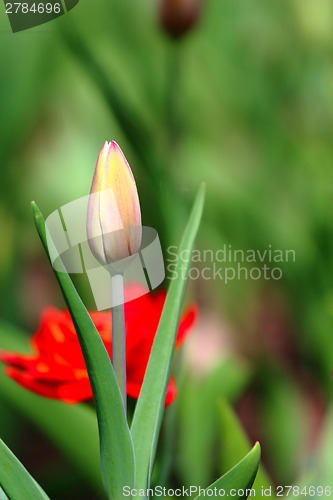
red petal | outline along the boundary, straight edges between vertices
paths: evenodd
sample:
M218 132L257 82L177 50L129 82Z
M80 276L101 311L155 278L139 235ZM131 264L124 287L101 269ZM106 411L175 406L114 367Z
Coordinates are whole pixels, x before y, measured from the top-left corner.
M173 402L177 395L177 389L174 378L172 377L171 376L167 390L165 404L165 406L168 406Z
M176 344L177 349L180 345L186 338L189 334L192 327L196 320L198 312L198 308L196 304L191 304L181 318L178 330Z
M68 311L61 311L54 308L47 308L42 314L37 332L32 337L32 345L37 353L33 355L20 355L12 352L0 351L0 360L10 365L6 373L24 387L44 396L62 400L70 403L91 399L92 394L77 336L70 316ZM147 294L125 304L127 369L127 392L131 397L138 398L141 388L149 357L166 297L166 291L160 291L155 294ZM112 324L110 312L92 312L91 317L111 358L112 349ZM197 315L197 308L192 304L181 318L177 335L176 348L180 345L189 333ZM168 386L166 397L166 405L170 404L176 397L176 385L172 377Z
M44 356L51 359L58 355L64 360L76 368L84 368L85 366L79 343L77 337L71 318L68 311L61 311L54 308L47 308L43 313L37 331L33 336L31 342L35 350Z
M85 401L89 400L93 398L93 396L90 384L89 379L86 379L72 383L60 385L58 389L58 395L61 400L66 403L71 404Z
M11 365L18 368L24 369L30 366L31 362L36 362L34 361L38 358L36 356L28 355L20 355L16 353L2 350L0 350L0 361Z
M57 386L52 384L40 383L14 368L8 367L5 371L8 376L14 380L19 384L25 388L42 396L55 399L59 399L58 396Z
M169 406L174 400L175 399L177 394L177 390L174 378L172 377L171 376L169 383L166 394L165 406ZM141 389L141 385L143 384L134 384L136 383L127 382L127 395L135 399L138 399Z

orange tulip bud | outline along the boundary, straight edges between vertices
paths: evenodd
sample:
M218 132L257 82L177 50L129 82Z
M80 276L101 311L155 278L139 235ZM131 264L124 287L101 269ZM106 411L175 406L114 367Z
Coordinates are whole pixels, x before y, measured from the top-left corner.
M139 251L141 243L142 230L140 205L135 181L129 165L121 150L115 141L106 142L102 148L98 157L95 169L89 198L87 216L87 235L90 248L95 258L103 265L123 259Z

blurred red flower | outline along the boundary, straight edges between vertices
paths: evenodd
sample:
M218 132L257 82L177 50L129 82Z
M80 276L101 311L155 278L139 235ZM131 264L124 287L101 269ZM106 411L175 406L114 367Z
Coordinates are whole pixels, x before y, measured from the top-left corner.
M24 387L43 396L55 399L59 399L67 403L74 403L92 399L92 393L84 361L74 327L69 312L50 307L44 310L41 317L39 327L32 337L31 342L35 354L27 355L0 350L0 360L7 364L6 371L7 375ZM154 295L147 294L131 302L125 304L127 371L127 395L133 398L138 398L166 296L163 290ZM111 358L112 348L112 337L111 312L92 312L90 315L96 327ZM196 316L196 306L192 304L181 318L177 335L176 348L180 345L190 331ZM174 380L171 376L166 395L166 405L170 404L176 396L176 386Z

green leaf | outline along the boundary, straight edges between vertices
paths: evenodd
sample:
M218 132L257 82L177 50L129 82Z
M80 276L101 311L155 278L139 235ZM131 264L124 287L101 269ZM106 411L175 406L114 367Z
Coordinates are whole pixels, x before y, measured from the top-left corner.
M205 490L206 494L202 493L198 495L195 499L205 496L211 496L213 495L207 495L207 491L217 489L217 493L220 489L225 491L224 497L231 497L235 500L244 500L248 498L250 494L254 496L255 494L251 488L256 476L260 460L261 451L259 443L257 442L250 452L234 467ZM219 492L213 496L215 497L220 497Z
M109 356L104 346L100 336L91 319L68 274L64 268L64 272L54 271L73 321L81 347L88 373L95 401L99 429L101 456L102 477L105 490L109 498L120 499L122 495L123 486L132 486L134 482L134 458L133 445L126 418L123 404L119 388ZM46 237L45 222L36 204L33 201L32 205L35 223L40 237L48 256L49 256L48 246Z
M0 485L10 500L46 500L49 498L46 494L11 451L0 438Z
M196 197L193 208L180 245L176 268L177 278L171 282L154 342L145 375L139 398L136 406L131 428L136 460L136 487L145 489L149 485L159 432L163 414L166 392L170 376L171 364L175 348L175 344L183 298L187 280L182 277L187 275L190 265L190 259L184 259L184 255L191 253L199 226L203 208L205 187L203 184Z
M250 444L247 436L231 406L226 399L220 399L219 404L220 423L221 435L221 453L222 471L227 470L240 460L240 458L250 450ZM262 465L260 465L253 487L256 493L254 497L261 497L262 486L266 490L273 485L273 481L269 479L267 474ZM271 500L277 498L272 490L270 497Z
M96 491L100 491L102 486L99 462L98 431L96 415L93 409L84 404L69 405L39 396L21 387L7 376L0 369L0 398L3 404L21 413L26 418L40 429L61 453L65 456L86 482L90 484ZM0 322L0 348L23 353L32 353L28 342L29 336L8 323Z

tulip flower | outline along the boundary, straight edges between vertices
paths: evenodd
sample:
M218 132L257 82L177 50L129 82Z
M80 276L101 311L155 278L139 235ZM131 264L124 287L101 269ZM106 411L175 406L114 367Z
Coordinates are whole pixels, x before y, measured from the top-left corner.
M116 296L118 304L112 307L112 322L113 340L112 363L126 410L126 364L125 327L123 291L123 277L116 263L138 252L141 244L142 233L140 205L134 177L126 159L115 140L104 144L98 157L93 177L89 198L87 212L87 235L90 248L95 258L103 265L107 266L111 276L110 290L112 301Z
M193 28L197 22L201 12L202 0L160 0L161 2L160 13L161 23L166 32L173 38L180 38Z
M139 200L135 181L129 165L123 153L115 141L106 142L99 153L93 177L89 199L86 225L89 246L94 256L103 266L125 258L139 251L141 243L141 214Z
M31 338L32 354L24 354L0 350L0 360L6 364L6 372L8 376L27 389L45 397L61 400L69 404L92 399L92 392L87 372L77 336L69 313L49 306L42 314L37 330ZM156 294L148 294L125 304L126 321L125 328L126 332L127 376L127 393L130 397L138 399L151 350L166 297L165 291L160 291ZM91 312L91 317L100 334L106 349L111 357L113 339L111 314L107 312ZM196 315L197 307L191 304L181 317L178 330L176 347L178 348L191 331ZM166 396L166 405L170 404L175 399L177 391L174 378L170 378Z

